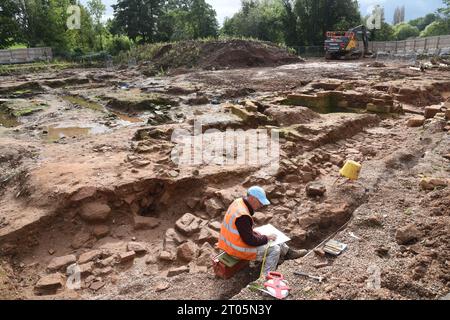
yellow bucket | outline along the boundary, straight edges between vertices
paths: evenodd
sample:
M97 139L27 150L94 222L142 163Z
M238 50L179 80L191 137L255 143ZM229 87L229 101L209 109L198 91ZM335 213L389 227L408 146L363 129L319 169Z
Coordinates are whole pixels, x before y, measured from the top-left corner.
M358 180L360 172L362 167L361 164L358 163L354 161L349 160L345 163L344 167L340 170L340 174L345 177L351 180Z

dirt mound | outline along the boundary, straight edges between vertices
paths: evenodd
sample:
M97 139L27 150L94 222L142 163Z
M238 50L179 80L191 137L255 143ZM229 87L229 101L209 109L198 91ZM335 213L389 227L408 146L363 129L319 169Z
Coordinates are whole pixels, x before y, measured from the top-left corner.
M285 49L272 44L251 41L237 40L229 42L215 42L207 43L202 46L200 66L204 68L231 68L250 67L273 66L298 62L303 60L297 56L290 53Z
M293 63L302 62L301 58L291 53L285 48L280 47L274 44L259 41L239 40L233 40L229 41L210 41L206 42L198 41L187 41L165 45L156 50L151 59L151 68L157 71L178 68L200 68L210 70L255 67L267 67Z

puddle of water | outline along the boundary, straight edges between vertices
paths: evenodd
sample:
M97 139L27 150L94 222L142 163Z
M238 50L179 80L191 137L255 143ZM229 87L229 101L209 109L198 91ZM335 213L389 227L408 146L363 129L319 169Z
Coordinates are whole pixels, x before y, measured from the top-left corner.
M144 122L144 120L138 117L131 116L118 112L109 110L98 103L92 102L80 97L67 95L62 98L72 104L76 105L96 111L103 112L110 112L119 118L120 122L124 125L131 123L137 123ZM138 94L140 91L140 89L132 89L129 91Z
M336 97L332 96L325 96L317 97L310 95L306 95L301 97L290 99L286 99L282 104L288 105L292 105L303 106L308 108L315 112L320 114L343 113L364 113L366 109L365 107L358 108L346 106L345 100L339 101Z
M16 127L16 126L20 125L20 123L17 119L17 118L6 113L0 111L0 126L2 126L8 128Z
M76 105L96 111L105 112L105 108L101 105L97 103L89 101L83 98L79 97L66 95L66 96L61 97L65 100L72 104Z
M144 120L140 118L136 117L132 117L125 114L120 113L115 111L113 113L111 110L111 114L112 113L118 117L121 121L129 123L137 123L144 122Z
M48 141L56 141L62 138L68 138L85 136L90 135L103 133L109 130L106 126L98 125L92 125L94 126L80 127L75 126L71 127L67 127L49 126L45 128L46 134L42 134L43 138Z

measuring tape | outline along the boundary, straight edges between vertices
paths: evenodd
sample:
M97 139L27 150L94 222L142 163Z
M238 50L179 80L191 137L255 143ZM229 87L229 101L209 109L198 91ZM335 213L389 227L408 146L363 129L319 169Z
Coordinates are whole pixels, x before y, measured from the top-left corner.
M284 278L282 274L277 272L269 272L267 276L263 285L258 284L259 281L263 281L264 277L264 271L268 250L270 246L270 241L266 247L263 258L262 263L260 275L259 279L254 282L254 283L249 285L249 289L257 290L268 294L278 299L282 299L286 298L289 294L290 288L287 282Z

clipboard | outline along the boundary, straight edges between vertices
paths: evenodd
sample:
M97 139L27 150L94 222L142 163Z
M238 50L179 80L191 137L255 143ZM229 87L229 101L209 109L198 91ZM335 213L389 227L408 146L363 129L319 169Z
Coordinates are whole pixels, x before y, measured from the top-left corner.
M269 242L271 247L277 245L290 241L291 239L288 237L282 232L270 224L268 224L254 229L254 231L267 236L273 234L277 235L277 237L276 241Z

